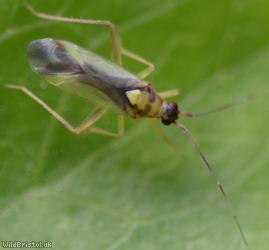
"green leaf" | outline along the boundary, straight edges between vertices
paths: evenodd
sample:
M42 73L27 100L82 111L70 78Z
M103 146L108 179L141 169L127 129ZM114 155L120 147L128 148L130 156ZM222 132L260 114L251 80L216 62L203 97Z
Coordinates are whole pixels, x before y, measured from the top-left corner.
M245 249L242 240L224 200L219 194L209 174L188 140L176 127L161 127L162 131L176 144L176 149L171 148L149 125L147 121L127 119L126 136L116 139L93 135L81 137L70 134L45 111L24 94L1 87L0 99L0 240L51 240L55 249L131 250L196 249ZM127 1L121 0L99 1L45 1L31 1L37 9L52 14L87 18L111 20L118 25L124 46L156 64L156 71L149 79L159 91L180 88L181 96L176 99L185 110L200 111L249 95L256 95L256 100L224 112L190 120L182 118L215 168L227 191L252 249L266 249L269 235L268 164L269 159L268 124L269 101L268 94L269 72L269 29L268 0L213 1L169 0ZM29 68L26 50L28 43L34 39L49 37L69 40L106 56L110 55L106 28L46 21L34 17L22 6L21 1L2 0L0 8L0 82L25 85L75 124L89 112L91 105L65 94L44 82ZM115 114L111 114L100 123L103 128L115 129ZM136 73L143 68L138 64L124 59L125 66Z

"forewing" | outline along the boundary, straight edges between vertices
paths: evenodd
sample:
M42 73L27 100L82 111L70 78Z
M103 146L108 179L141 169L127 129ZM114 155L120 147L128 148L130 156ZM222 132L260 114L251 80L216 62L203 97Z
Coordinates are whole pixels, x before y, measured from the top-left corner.
M54 85L75 94L92 101L101 103L108 106L112 104L118 108L123 109L127 104L127 100L125 95L125 91L142 87L147 84L134 75L114 63L107 60L99 56L94 53L81 48L71 42L54 40L55 39L46 38L40 40L34 41L29 45L28 50L31 66L32 64L33 69Z

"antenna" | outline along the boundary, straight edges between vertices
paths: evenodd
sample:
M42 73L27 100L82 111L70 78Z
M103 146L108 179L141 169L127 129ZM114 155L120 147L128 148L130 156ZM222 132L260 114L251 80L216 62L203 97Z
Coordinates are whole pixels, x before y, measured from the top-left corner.
M247 102L251 101L255 99L255 97L254 95L250 95L246 97L244 97L242 98L232 102L227 103L221 106L216 107L212 109L202 112L195 112L181 111L180 114L186 117L191 118L195 118L213 113L215 113L223 111L230 108L233 108Z
M232 216L238 229L245 244L247 247L247 241L241 226L237 217L234 211L234 209L226 193L222 184L216 174L212 166L207 159L205 155L201 150L198 144L194 138L189 130L181 123L179 123L175 122L176 126L189 138L197 152L198 152L203 162L206 166L211 174L214 180L225 200L231 211Z

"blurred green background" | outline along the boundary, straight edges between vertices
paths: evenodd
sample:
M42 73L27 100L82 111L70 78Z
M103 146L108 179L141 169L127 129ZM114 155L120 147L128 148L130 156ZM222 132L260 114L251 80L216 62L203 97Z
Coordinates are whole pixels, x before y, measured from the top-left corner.
M177 144L175 151L152 130L147 121L127 119L127 130L124 138L116 139L93 135L77 137L67 131L29 98L19 92L0 88L0 240L51 240L55 249L133 250L214 249L245 249L237 229L232 220L230 212L190 143L175 127L161 127L164 133ZM179 88L182 94L175 99L185 109L192 111L201 111L250 94L257 95L257 100L225 112L191 120L184 120L215 167L231 199L249 242L249 249L268 249L269 225L268 170L269 154L268 128L269 94L269 48L269 2L265 0L202 1L194 0L144 0L131 1L123 0L93 1L85 0L49 1L31 1L37 9L48 13L75 17L111 20L118 25L124 46L155 63L157 71L148 78L160 90ZM50 22L35 18L21 6L21 1L0 0L0 83L11 83L25 85L74 123L78 123L91 109L91 105L61 92L43 81L29 68L26 51L27 44L34 39L49 37L69 40L105 56L109 56L108 36L105 28ZM100 126L114 130L116 121L114 114L110 114L100 122ZM138 72L142 66L129 60L124 60L125 66L133 72Z

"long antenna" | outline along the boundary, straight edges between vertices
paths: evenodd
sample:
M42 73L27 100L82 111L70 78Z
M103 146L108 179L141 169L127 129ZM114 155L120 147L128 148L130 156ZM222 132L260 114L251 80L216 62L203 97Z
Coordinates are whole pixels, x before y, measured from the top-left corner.
M246 238L243 232L242 228L236 215L234 211L234 209L224 189L224 188L211 165L207 159L205 155L201 150L196 141L189 130L181 123L176 123L175 121L176 126L189 138L197 152L198 152L202 160L206 166L213 177L214 180L225 200L231 211L232 216L244 242L246 246L248 245L247 242Z
M232 102L227 103L221 106L216 107L212 109L202 112L195 112L181 111L180 114L186 117L190 118L194 118L206 115L213 113L215 113L226 110L227 109L235 107L247 102L251 101L255 99L255 96L251 95L249 95L249 96L241 98Z

